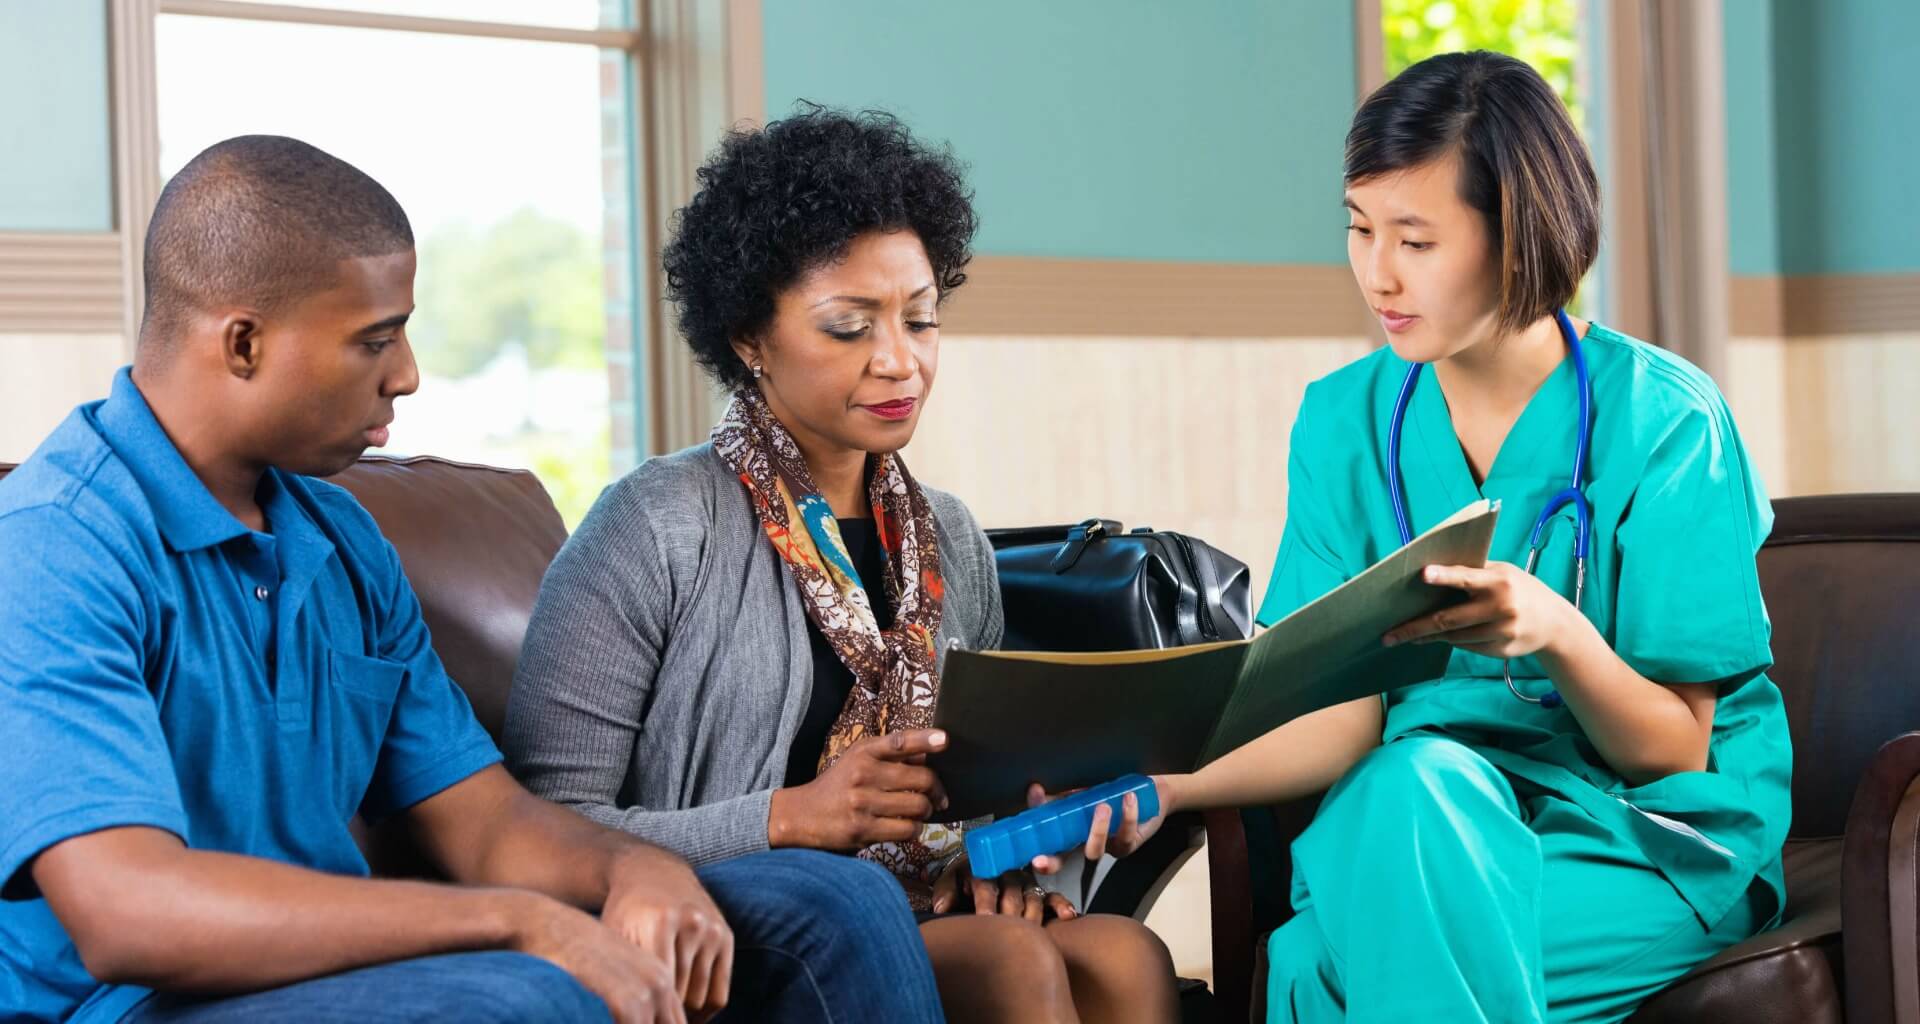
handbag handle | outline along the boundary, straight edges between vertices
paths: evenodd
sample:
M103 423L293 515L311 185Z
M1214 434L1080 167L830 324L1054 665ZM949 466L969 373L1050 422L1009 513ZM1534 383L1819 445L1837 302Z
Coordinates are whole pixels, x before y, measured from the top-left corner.
M1059 575L1070 571L1077 562L1090 542L1121 531L1122 525L1116 521L1095 518L1082 521L1068 530L1067 542L1048 565L1054 574Z

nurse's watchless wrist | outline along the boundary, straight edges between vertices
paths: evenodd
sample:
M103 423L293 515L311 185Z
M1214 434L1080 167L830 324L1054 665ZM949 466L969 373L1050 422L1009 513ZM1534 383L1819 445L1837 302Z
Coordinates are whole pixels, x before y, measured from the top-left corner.
M1550 669L1555 666L1565 666L1577 660L1581 651L1599 635L1590 620L1570 602L1563 601L1555 605L1556 621L1549 634L1547 642L1540 651L1540 656L1548 662L1549 674L1559 678Z
M1185 783L1189 776L1169 774L1152 776L1158 791L1160 817L1169 816L1181 810L1186 793Z

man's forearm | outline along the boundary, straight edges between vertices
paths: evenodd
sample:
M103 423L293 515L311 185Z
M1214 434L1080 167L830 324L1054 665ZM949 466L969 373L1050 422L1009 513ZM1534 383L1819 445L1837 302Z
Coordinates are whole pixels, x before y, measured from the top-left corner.
M478 775L417 806L413 811L416 833L455 880L474 885L511 887L535 891L588 911L598 911L605 902L616 875L623 870L692 873L684 861L673 854L620 831L600 825L571 810L532 795L497 768Z
M80 837L48 850L35 866L35 877L96 979L176 991L229 992L257 990L378 963L455 951L512 948L546 901L530 893L332 875L259 858L187 849L172 835L152 829L127 827Z
M479 885L510 886L536 891L585 910L597 912L605 902L619 871L632 869L692 873L684 861L670 853L627 834L595 823L570 810L525 794L505 816L477 877L468 880Z

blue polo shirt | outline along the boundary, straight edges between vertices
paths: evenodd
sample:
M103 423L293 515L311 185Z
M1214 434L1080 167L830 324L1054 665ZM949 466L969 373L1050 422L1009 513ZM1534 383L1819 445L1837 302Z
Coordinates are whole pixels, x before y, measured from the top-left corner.
M258 856L343 875L369 873L347 825L357 811L374 820L404 809L498 761L500 756L432 649L416 597L374 521L345 490L316 480L270 469L257 491L269 532L252 532L216 501L171 443L125 369L106 400L80 407L0 487L0 917L0 1021L115 1021L147 994L145 989L94 982L33 882L28 865L38 853L68 838L115 826L149 826L175 833L191 848Z

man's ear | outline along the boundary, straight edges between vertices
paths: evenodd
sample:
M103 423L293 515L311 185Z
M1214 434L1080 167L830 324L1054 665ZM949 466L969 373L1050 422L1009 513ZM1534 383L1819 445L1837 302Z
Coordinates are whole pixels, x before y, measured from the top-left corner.
M249 379L258 369L262 353L261 318L252 310L232 310L223 315L219 323L219 337L223 363L230 373L241 379Z

